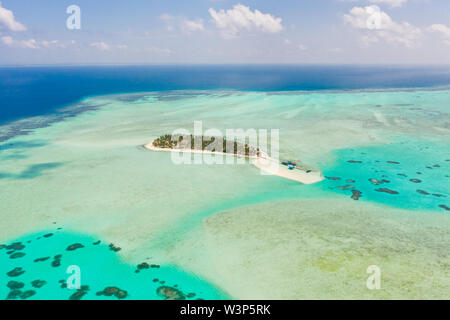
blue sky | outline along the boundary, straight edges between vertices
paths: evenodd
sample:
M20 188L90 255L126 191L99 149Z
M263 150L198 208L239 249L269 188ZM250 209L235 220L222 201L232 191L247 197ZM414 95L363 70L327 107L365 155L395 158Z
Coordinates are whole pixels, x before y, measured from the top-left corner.
M123 63L127 64L148 63L356 63L373 63L450 64L450 1L446 0L257 0L250 1L212 0L69 0L0 0L0 64L74 64ZM71 5L77 5L81 11L81 29L69 30L66 26L67 15L66 8Z

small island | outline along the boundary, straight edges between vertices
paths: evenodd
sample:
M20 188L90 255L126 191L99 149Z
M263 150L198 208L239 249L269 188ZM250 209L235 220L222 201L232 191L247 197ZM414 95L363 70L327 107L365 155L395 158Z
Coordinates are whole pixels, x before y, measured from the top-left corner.
M249 157L257 157L261 156L260 150L249 145L240 143L236 141L229 142L224 138L222 138L222 147L215 151L215 148L207 149L210 146L215 144L217 137L198 136L190 135L186 137L180 136L174 140L172 135L167 134L155 139L151 144L156 148L179 150L185 151L191 149L191 150L208 151L219 154L228 154ZM220 144L220 140L216 142Z
M156 151L191 153L212 154L217 155L243 157L251 160L251 164L260 169L264 174L271 175L276 175L291 180L297 181L306 184L313 184L324 180L324 177L320 171L302 166L293 161L285 161L281 162L271 158L265 153L258 148L235 141L229 142L224 138L222 138L223 147L216 150L213 146L219 142L215 137L195 136L192 135L175 137L169 134L165 134L145 145L144 148L149 150Z

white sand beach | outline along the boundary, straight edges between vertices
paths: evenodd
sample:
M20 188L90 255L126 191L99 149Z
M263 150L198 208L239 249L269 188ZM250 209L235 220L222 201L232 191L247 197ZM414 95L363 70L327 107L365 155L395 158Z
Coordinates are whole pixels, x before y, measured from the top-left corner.
M252 164L261 170L261 173L265 175L276 175L291 180L297 181L304 184L313 184L324 180L324 177L320 171L304 170L296 168L293 170L289 170L286 166L280 165L279 161L270 158L267 154L260 152L260 156L249 156L237 155L229 153L202 150L188 149L178 149L162 148L154 146L153 141L144 146L146 149L154 151L174 152L216 155L229 156L242 157L250 159Z

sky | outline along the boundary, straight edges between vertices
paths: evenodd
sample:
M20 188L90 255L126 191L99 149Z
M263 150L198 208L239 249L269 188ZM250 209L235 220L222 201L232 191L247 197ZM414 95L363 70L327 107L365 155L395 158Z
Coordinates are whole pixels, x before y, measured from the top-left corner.
M0 0L0 65L67 64L247 64L281 63L310 64L450 64L450 1L444 0L188 0Z

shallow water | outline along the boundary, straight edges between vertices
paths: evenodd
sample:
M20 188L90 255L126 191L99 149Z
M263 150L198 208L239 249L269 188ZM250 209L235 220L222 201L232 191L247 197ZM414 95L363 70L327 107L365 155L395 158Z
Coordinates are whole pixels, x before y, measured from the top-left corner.
M347 193L351 190L358 190L362 192L360 199L372 201L406 209L439 210L446 210L440 206L449 203L450 191L450 157L447 144L428 141L415 140L413 141L406 141L373 147L365 147L345 149L336 151L336 157L339 159L335 165L325 169L325 174L329 177L339 177L341 180L329 180L327 185L334 190L341 193ZM352 186L355 187L342 190L338 188ZM390 189L394 193L389 193Z
M67 268L74 266L79 267L80 284L89 287L84 291L83 299L119 299L114 295L107 296L98 294L108 287L116 287L127 292L121 299L150 299L157 300L167 298L158 294L158 288L168 286L182 292L181 296L187 299L225 299L226 295L195 276L184 272L173 266L160 266L147 259L142 262L147 262L148 266L139 268L128 264L121 260L117 253L110 248L110 244L102 242L95 238L74 233L62 231L55 228L55 230L26 236L15 240L13 243L19 243L25 247L18 250L3 248L0 252L0 271L2 282L0 289L0 296L4 299L10 297L12 290L7 287L11 280L24 284L18 297L23 300L23 294L30 290L35 293L28 298L35 299L75 299L74 294L79 291L75 288L68 289L67 283L71 284L70 277L75 273ZM17 276L8 276L7 273L19 267L23 273ZM70 246L78 243L83 246L72 250L67 250ZM32 283L37 280L46 282L41 286ZM18 253L23 256L15 258ZM56 259L61 263L54 263ZM58 255L62 256L55 259Z
M77 111L72 116L50 121L44 116L27 120L26 127L36 128L22 135L21 121L0 127L3 136L14 136L0 145L0 243L19 241L24 235L39 234L51 229L54 223L73 233L62 233L41 241L47 243L46 247L30 244L31 253L23 258L27 289L31 280L44 279L53 285L36 290L35 298L55 296L66 298L73 294L58 287L58 281L68 277L64 272L53 275L48 261L38 267L30 259L34 256L63 254L62 263L83 263L83 269L98 271L98 256L109 263L103 279L85 276L90 289L85 298L104 298L94 294L110 284L129 291L130 298L158 298L152 275L146 278L151 287L142 288L139 281L147 269L135 275L136 265L148 260L161 266L159 277L168 284L178 284L183 293L194 292L200 298L228 297L237 298L243 296L224 280L229 278L221 267L213 262L209 239L203 232L206 218L258 204L276 202L281 211L286 200L334 199L365 208L373 204L405 209L415 215L426 215L428 219L440 219L449 212L442 205L449 206L449 116L450 90L408 90L403 91L368 92L278 93L223 91L187 91L93 97L80 103L96 108L82 108L77 104L69 108ZM204 128L280 129L280 158L295 160L307 166L319 168L328 177L341 178L307 186L278 177L261 175L258 169L250 165L173 165L168 153L151 152L140 147L156 137L179 128L193 130L194 120L202 120ZM69 242L94 242L83 234L94 235L105 243L112 242L123 249L115 253L102 246L91 246L68 253L64 252ZM351 199L352 190L362 191L358 201ZM227 251L222 254L233 262L235 251ZM8 268L12 269L16 261L5 256ZM8 279L2 267L0 281L5 284ZM181 270L191 271L206 280L202 281ZM375 191L386 187L398 194ZM390 181L376 185L368 179ZM289 298L308 297L307 291ZM410 252L404 259L412 259L415 252ZM438 254L448 257L449 252L444 250ZM197 239L195 246L189 246L191 239ZM374 210L374 219L381 219ZM448 234L441 241L449 241ZM5 297L9 291L0 291Z

